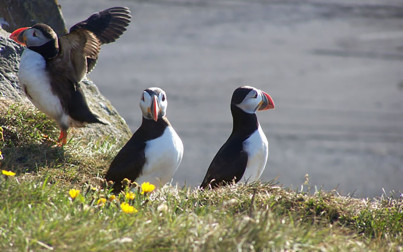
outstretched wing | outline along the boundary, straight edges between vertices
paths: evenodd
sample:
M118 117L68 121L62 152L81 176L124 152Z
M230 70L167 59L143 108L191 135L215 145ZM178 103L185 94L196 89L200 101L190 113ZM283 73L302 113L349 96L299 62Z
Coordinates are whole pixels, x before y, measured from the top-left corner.
M90 31L95 34L101 43L102 44L109 43L113 42L121 36L126 29L130 22L131 17L130 10L126 7L113 7L92 15L86 20L80 22L76 24L70 29L70 33L77 30L84 29Z
M76 24L70 29L70 33L60 38L61 48L64 52L68 50L63 48L63 44L70 44L72 43L78 46L72 46L70 54L74 55L81 55L81 59L86 65L85 72L90 72L94 67L97 60L101 45L104 44L113 42L121 36L130 22L131 17L129 8L124 7L113 7L92 15L87 19ZM68 43L64 42L68 41Z
M95 62L98 56L100 49L100 42L93 33L87 30L80 29L59 38L59 43L60 49L58 57L52 60L53 67L58 68L58 71L65 69L69 69L68 76L73 82L77 83L82 80L82 79L89 70L89 66L86 60L91 60Z
M204 179L200 187L203 188L207 188L210 186L214 188L234 181L237 182L241 179L244 173L247 163L248 158L247 153L243 150L241 141L237 141L231 140L231 136L227 142L223 145L214 158L211 163Z

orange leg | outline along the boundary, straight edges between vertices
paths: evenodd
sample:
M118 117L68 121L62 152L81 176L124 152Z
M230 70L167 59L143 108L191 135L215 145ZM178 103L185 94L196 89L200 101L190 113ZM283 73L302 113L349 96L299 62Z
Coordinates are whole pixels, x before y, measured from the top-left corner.
M67 130L63 130L63 128L60 133L60 135L58 141L58 146L62 146L66 144L67 142Z

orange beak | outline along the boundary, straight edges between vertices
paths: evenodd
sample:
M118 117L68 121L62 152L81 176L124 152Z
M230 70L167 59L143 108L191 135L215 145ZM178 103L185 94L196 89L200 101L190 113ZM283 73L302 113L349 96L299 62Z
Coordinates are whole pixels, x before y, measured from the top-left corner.
M258 109L259 110L263 110L274 109L275 106L273 100L270 95L265 92L262 91L263 97L262 97L263 99Z
M31 27L23 27L21 28L20 28L11 33L9 37L19 44L25 46L26 46L25 39L25 37L23 35L24 31L30 28Z
M158 120L159 108L157 98L154 94L153 99L151 106L151 110L152 116L154 121L157 121Z

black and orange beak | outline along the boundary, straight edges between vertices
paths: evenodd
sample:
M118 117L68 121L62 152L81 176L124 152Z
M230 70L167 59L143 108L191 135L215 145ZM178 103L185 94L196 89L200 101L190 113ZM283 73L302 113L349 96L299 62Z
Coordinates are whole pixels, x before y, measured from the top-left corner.
M159 113L159 109L160 111L159 106L157 96L153 95L152 99L151 108L151 114L154 121L157 121L158 119Z
M21 28L20 28L11 33L9 37L19 44L25 46L26 46L26 40L24 35L23 35L25 30L29 29L31 27L23 27Z
M263 110L274 109L275 106L273 100L270 95L265 92L262 91L262 101L259 106L258 109L259 110Z

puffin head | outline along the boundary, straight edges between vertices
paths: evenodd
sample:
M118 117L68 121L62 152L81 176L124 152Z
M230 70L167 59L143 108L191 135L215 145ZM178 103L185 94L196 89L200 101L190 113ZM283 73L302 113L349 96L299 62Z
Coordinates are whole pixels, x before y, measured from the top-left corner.
M12 39L21 45L25 46L34 51L36 51L43 55L46 59L56 55L58 51L58 46L57 35L51 27L45 24L39 23L31 27L26 27L20 28L11 33L10 38ZM42 48L42 50L39 49Z
M243 86L236 89L233 93L231 104L236 106L245 112L251 114L255 113L258 110L263 110L274 109L274 103L270 95L265 92L250 86Z
M163 117L166 115L167 103L167 99L165 91L160 88L156 87L151 87L144 90L142 96L141 95L140 108L141 108L143 117L146 119L157 121L158 119Z

